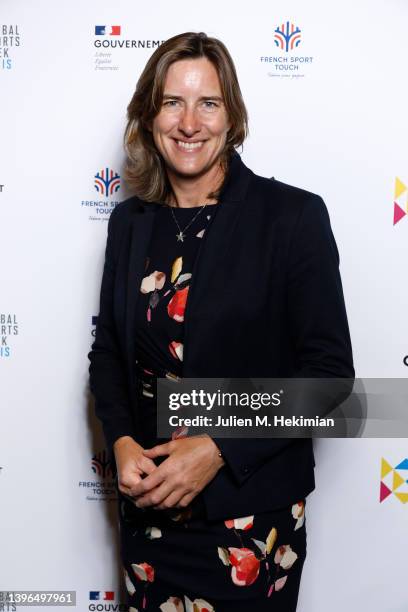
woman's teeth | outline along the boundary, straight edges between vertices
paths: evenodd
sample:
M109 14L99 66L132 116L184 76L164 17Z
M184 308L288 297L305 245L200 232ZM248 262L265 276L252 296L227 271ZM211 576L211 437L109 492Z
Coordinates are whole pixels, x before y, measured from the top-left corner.
M203 141L192 143L188 143L181 141L176 141L178 146L183 149L188 150L192 150L197 149L201 147L203 143Z

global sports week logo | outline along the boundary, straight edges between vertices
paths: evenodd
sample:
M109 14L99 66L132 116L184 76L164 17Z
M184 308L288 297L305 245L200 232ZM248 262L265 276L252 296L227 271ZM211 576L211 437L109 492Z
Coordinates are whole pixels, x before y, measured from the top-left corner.
M13 68L15 49L21 46L21 37L19 27L18 25L14 25L0 24L0 69L9 70Z
M0 313L0 358L10 358L12 355L12 348L10 345L10 339L19 334L19 327L16 314L14 313Z
M118 200L113 199L121 188L121 179L120 174L111 168L107 166L97 171L93 178L94 189L101 199L86 199L81 201L81 207L90 212L88 219L94 221L108 220L112 209L118 204Z
M303 43L303 33L300 27L289 21L283 21L275 27L271 36L271 44L278 53L274 55L270 55L270 51L260 58L261 63L267 65L269 69L268 76L276 78L298 78L306 76L306 72L313 63L314 57L309 55L299 54L298 51L302 49Z
M94 57L94 70L100 72L115 71L119 70L121 57L122 52L127 50L144 49L156 49L164 40L123 38L123 29L121 25L95 25L94 32L93 46L95 50Z

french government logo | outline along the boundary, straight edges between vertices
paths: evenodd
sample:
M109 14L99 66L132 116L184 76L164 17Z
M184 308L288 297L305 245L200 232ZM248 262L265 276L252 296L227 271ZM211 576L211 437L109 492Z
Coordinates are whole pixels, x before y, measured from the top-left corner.
M93 46L95 50L94 57L94 70L100 72L107 72L119 70L123 57L123 53L127 50L133 51L136 49L144 49L153 50L161 44L164 40L156 40L148 38L142 39L125 38L123 35L123 29L121 25L95 25L93 35Z
M119 602L115 597L115 591L89 591L89 605L88 609L92 612L125 612L129 609L127 605ZM118 593L119 597L121 595Z
M105 35L114 36L120 36L121 32L121 26L119 25L104 26L106 25L102 26L95 26L95 36L107 36Z

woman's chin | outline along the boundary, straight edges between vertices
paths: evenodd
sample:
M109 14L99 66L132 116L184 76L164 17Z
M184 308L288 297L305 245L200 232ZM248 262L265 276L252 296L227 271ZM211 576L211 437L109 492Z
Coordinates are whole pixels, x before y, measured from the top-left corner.
M172 160L171 170L176 174L181 177L191 178L198 177L205 173L209 168L206 163L197 163L192 160L189 162L180 163L178 160Z

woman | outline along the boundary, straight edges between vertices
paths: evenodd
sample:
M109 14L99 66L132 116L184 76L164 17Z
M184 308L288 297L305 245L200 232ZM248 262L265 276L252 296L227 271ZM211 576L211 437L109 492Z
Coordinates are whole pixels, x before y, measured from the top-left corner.
M338 254L325 205L318 195L257 175L245 166L236 150L247 136L247 116L232 59L223 43L202 33L183 33L168 40L153 53L141 75L128 109L129 118L125 138L128 160L127 176L137 195L116 206L110 217L96 338L90 353L90 382L97 415L102 422L107 444L117 471L122 561L131 610L295 611L306 548L305 507L306 496L314 489L312 439L213 439L208 435L184 437L175 432L172 440L159 440L156 431L156 377L354 377L351 345L338 265Z

